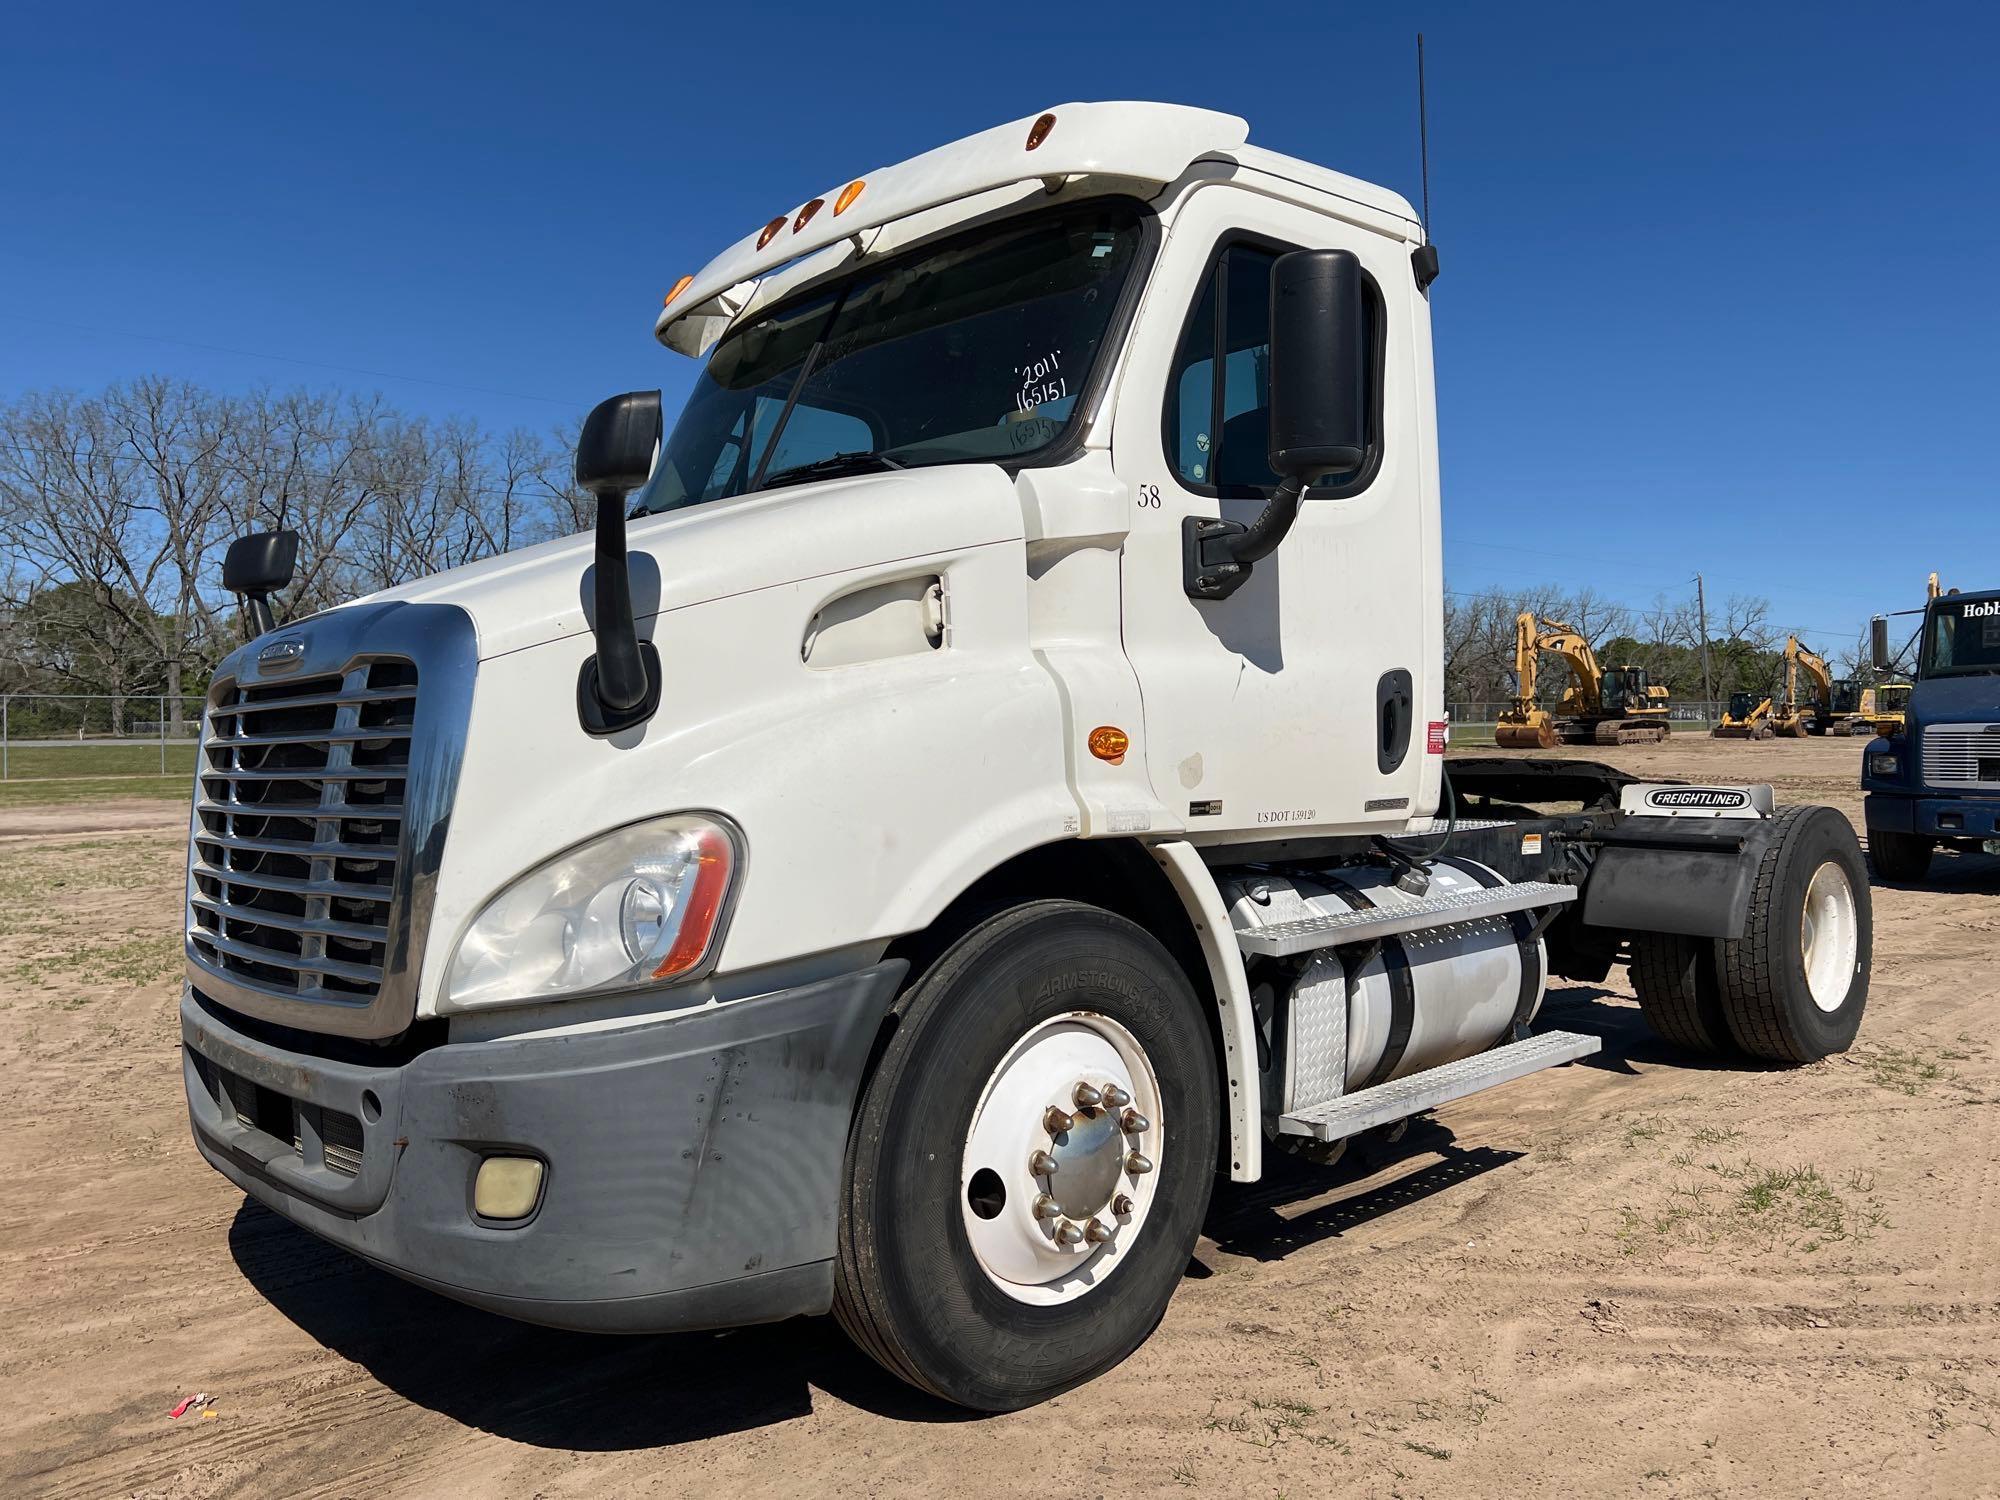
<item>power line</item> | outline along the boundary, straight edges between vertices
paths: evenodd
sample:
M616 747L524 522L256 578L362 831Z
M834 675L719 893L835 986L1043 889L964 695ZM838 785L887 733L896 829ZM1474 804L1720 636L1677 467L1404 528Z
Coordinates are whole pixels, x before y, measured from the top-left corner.
M105 328L1 311L0 316L14 321L96 335L170 345L242 357L365 376L369 378L419 384L504 398L555 405L574 411L583 411L586 407L574 401L471 385L425 377L354 367L335 363L233 348L175 337L145 334L130 330Z

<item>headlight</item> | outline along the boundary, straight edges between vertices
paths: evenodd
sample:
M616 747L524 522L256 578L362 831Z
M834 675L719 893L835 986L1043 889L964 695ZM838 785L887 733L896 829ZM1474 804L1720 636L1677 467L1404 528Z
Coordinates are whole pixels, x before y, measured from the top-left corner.
M579 846L521 877L487 904L464 934L449 966L443 1002L452 1009L525 1002L687 979L704 971L713 953L741 855L735 832L714 819L676 814L632 825Z
M1868 757L1869 774L1878 777L1893 777L1899 774L1899 758L1894 752L1884 753L1871 752Z

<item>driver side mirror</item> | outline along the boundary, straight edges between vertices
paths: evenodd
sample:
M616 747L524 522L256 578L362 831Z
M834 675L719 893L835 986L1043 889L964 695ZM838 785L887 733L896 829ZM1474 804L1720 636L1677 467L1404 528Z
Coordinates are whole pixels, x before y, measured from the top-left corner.
M1292 526L1306 488L1328 474L1357 470L1368 450L1367 385L1371 355L1365 274L1352 251L1313 248L1285 253L1272 263L1267 460L1282 481L1259 516L1247 526L1234 520L1186 516L1182 527L1184 592L1195 599L1225 599L1246 581L1254 564L1274 552Z
M1887 671L1891 664L1886 617L1876 616L1870 621L1870 648L1872 665L1878 671Z

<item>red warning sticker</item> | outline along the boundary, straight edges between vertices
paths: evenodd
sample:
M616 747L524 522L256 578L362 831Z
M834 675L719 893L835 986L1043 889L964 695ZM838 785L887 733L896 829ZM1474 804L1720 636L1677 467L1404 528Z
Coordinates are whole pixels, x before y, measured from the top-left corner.
M1441 755L1445 753L1448 740L1448 721L1435 721L1428 724L1427 753L1433 755Z

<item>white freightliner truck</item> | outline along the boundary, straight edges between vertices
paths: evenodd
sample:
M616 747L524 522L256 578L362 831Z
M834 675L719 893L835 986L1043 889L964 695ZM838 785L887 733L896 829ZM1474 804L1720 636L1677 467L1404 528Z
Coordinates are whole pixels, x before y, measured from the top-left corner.
M244 539L226 569L259 633L223 664L210 692L190 841L183 1063L200 1151L249 1196L375 1263L462 1301L551 1325L621 1331L711 1327L831 1311L891 1371L951 1401L994 1410L1030 1404L1113 1366L1157 1323L1194 1247L1215 1176L1254 1182L1277 1149L1316 1155L1438 1104L1596 1050L1597 1038L1531 1028L1549 974L1594 978L1625 962L1654 1028L1687 1048L1804 1062L1848 1046L1866 1003L1871 908L1852 829L1827 808L1774 809L1768 788L1649 785L1582 761L1444 759L1439 489L1427 290L1437 262L1408 203L1389 191L1249 145L1241 118L1151 103L1066 104L850 181L774 216L675 288L657 322L666 346L707 360L681 417L664 433L657 392L606 401L584 426L576 473L598 499L597 528L275 627L265 598L289 576L286 533Z

